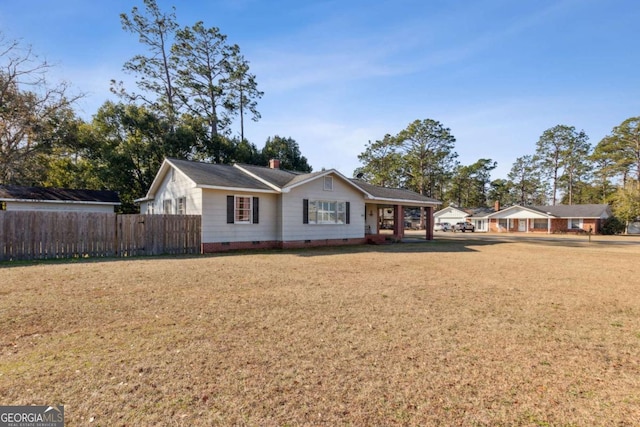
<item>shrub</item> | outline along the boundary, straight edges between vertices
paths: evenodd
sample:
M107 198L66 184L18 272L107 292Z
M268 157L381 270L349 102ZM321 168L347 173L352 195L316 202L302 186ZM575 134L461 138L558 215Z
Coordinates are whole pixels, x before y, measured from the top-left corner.
M616 217L612 216L604 220L602 224L601 233L604 235L613 235L622 233L625 229L625 224Z

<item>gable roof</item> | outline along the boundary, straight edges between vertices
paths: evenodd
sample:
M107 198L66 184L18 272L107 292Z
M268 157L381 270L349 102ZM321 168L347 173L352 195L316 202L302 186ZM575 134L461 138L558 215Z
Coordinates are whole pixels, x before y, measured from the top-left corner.
M118 193L114 191L106 190L71 189L55 188L31 187L5 185L0 186L0 201L35 202L58 202L71 203L69 202L120 205L120 199Z
M233 166L224 164L215 164L174 159L165 160L184 174L199 187L211 187L240 188L260 190L273 190L270 187Z
M610 207L606 204L580 204L576 205L562 205L548 206L544 205L532 206L526 206L516 205L491 213L486 217L498 217L511 210L525 210L535 214L550 218L605 218L611 215Z
M465 216L469 216L470 215L467 209L463 209L455 206L450 205L434 213L434 215L438 215L444 213L444 212L449 210L453 210L457 211Z
M241 164L228 165L199 162L168 158L163 163L148 191L146 196L135 201L140 202L153 199L166 174L173 168L183 174L199 188L234 189L250 191L284 193L295 187L330 174L337 176L350 186L363 193L366 199L388 202L400 202L417 205L433 205L442 203L434 199L419 194L409 190L380 187L354 179L349 179L334 169L308 173L289 171L260 166Z

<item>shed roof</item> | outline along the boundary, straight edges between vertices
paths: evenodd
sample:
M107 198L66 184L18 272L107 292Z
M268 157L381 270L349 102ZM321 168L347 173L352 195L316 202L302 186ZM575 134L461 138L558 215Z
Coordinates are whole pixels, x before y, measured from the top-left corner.
M3 185L0 188L0 201L34 201L67 202L100 203L107 204L120 205L120 200L118 193L114 191L105 190L72 189L56 188L34 187Z

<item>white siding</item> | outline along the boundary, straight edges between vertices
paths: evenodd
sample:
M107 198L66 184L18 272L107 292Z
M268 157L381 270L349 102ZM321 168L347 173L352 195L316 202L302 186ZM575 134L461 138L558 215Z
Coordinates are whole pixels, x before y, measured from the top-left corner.
M65 202L18 202L6 201L6 211L53 211L62 212L66 211L73 212L86 212L109 213L114 213L114 205L92 204Z
M636 222L630 222L628 226L627 233L630 234L640 234L640 222Z
M501 211L500 211L491 215L491 218L506 219L504 218L513 219L524 219L533 218L544 219L548 218L546 215L529 210L520 208L519 207L515 207Z
M434 214L434 223L438 223L447 222L453 225L458 222L464 222L468 216L468 214L460 210L449 207L439 211Z
M275 194L226 191L203 189L202 194L202 243L234 242L269 241L278 240L278 223L277 216L279 195ZM259 197L259 224L227 224L227 196Z
M178 171L174 169L174 174L171 169L165 176L154 197L154 199L147 202L141 203L141 214L151 213L149 205L153 204L153 214L163 214L163 204L164 200L172 200L172 214L176 213L177 199L184 197L186 200L186 215L200 215L202 212L202 189L196 188L194 182Z
M296 187L289 192L282 195L282 223L280 240L285 241L316 240L327 239L360 238L364 237L365 225L365 204L364 195L352 186L345 182L339 176L333 176L333 191L324 191L324 179L316 179L306 184ZM333 225L323 224L303 224L303 199L316 200L350 202L350 224L337 224Z

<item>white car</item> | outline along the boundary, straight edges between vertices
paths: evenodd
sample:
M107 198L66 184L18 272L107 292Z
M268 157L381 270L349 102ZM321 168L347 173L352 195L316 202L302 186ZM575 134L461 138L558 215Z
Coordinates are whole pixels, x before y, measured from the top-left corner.
M472 223L468 222L460 222L456 223L453 229L453 231L463 231L461 232L469 231L473 232L475 231L475 227Z
M442 231L444 232L453 230L452 229L451 224L447 222L444 222L440 223L435 223L434 227L434 231Z

